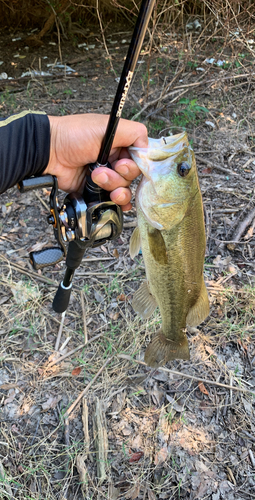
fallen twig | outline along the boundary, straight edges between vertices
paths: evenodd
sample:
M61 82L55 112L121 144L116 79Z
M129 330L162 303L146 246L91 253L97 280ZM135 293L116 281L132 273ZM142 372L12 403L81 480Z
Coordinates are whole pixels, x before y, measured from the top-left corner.
M83 456L84 460L87 460L89 452L90 445L90 441L88 423L88 409L87 398L83 396L82 420L83 425L84 441L84 452Z
M43 206L48 212L50 209L48 204L47 206L47 204L35 190L34 193L37 198Z
M78 472L82 490L86 492L87 488L87 480L88 474L84 456L80 454L78 454L76 458L76 465ZM87 499L87 494L86 497Z
M236 245L239 241L242 235L246 229L252 222L255 217L255 208L253 208L253 209L247 216L238 226L235 231L232 238L232 242L229 242L227 246L228 249L233 251L235 247L235 243Z
M58 334L55 345L55 351L58 351L59 349L60 341L63 329L65 317L66 312L65 310L62 314L61 318L61 322L59 328Z
M71 351L62 356L56 360L53 361L48 364L45 368L47 370L51 368L55 365L61 362L65 359L69 357L78 351L86 347L91 343L99 338L104 334L102 333L101 333L97 335L88 340L87 342L80 345Z
M201 377L197 377L192 375L190 375L163 367L158 367L159 372L160 370L176 375L193 380L199 382L203 382L204 384L215 385L213 386L223 387L228 389L246 393L251 393L249 394L255 395L255 392L251 390L233 386L206 379L202 379ZM127 359L126 360L135 362L144 366L147 366L145 362L133 359L131 356L120 354L116 357L123 359Z
M67 448L70 446L70 441L69 424L69 418L66 418L65 421L65 429L64 433L65 439L65 444Z
M84 300L83 292L82 289L80 293L81 295L81 301L83 317L84 333L84 338L85 342L83 343L87 344L88 340L87 330L86 319L86 314Z
M70 415L78 403L87 393L96 380L106 367L112 359L114 357L111 357L106 360L106 361L86 387L80 394L73 403L68 409L64 415L64 417L65 419L70 417Z
M105 412L103 409L102 403L97 396L94 403L93 420L93 426L94 440L96 451L97 472L97 476L100 484L107 478L106 468L108 452L108 441L106 425Z
M48 284L56 286L57 284L58 283L54 281L49 278L44 277L37 274L32 271L26 271L23 267L18 265L18 264L11 262L10 262L8 258L1 254L0 255L0 260L5 261L7 262L9 266L14 268L16 270L20 271L22 274L27 275L27 276L42 282Z
M227 168L216 165L215 165L210 161L201 157L196 154L196 159L201 162L205 164L210 166L211 168L216 169L220 171L226 173L224 174L231 175L239 176L241 175Z
M178 95L170 101L168 102L168 106L172 103L176 101L177 99L183 95L188 92L189 89L185 89L182 93L178 90L173 90L165 95L163 96L160 95L159 97L148 103L138 112L133 116L131 118L132 121L136 120L147 108L155 104L156 104L162 100L164 100L172 95L176 94L177 93Z
M143 108L132 117L131 120L135 120L149 107L165 99L178 92L178 90L185 89L184 92L181 93L176 97L168 103L168 105L174 102L180 97L187 92L188 92L189 88L194 87L196 87L200 85L214 83L217 81L227 80L234 79L247 78L251 76L255 76L255 73L251 73L239 75L235 75L209 80L201 80L201 81L188 84L180 85L175 87L168 93L162 96L162 95L146 104Z
M251 449L248 450L249 455L253 468L255 468L255 461L254 456Z

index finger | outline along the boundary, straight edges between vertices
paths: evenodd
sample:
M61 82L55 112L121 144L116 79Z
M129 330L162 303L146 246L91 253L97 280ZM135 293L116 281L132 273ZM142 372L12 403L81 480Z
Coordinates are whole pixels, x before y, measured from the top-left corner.
M141 123L123 119L120 119L114 139L112 147L114 148L119 147L123 148L124 147L128 147L132 145L136 147L143 148L148 148L148 136L147 129L145 125Z

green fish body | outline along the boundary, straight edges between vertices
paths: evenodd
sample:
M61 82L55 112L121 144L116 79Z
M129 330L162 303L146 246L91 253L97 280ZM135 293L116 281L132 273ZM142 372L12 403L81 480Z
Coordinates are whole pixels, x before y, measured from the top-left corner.
M145 265L147 281L143 283L133 297L133 308L144 318L149 318L158 305L162 318L162 327L152 340L145 352L145 361L149 366L156 367L174 359L183 359L187 361L190 357L185 325L198 326L209 315L209 302L203 276L203 268L206 243L202 200L197 173L194 154L188 142L186 132L160 140L149 139L149 149L130 148L130 153L143 173L143 177L136 192L136 202L138 226L131 237L130 246L131 257L135 256L141 247Z

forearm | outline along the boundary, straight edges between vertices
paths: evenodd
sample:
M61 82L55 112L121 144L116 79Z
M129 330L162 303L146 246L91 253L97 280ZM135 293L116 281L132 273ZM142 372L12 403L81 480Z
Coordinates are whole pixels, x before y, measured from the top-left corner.
M4 192L11 187L25 178L35 175L41 175L48 164L50 152L50 129L49 120L46 114L37 112L25 111L9 117L5 119L0 119L0 193Z

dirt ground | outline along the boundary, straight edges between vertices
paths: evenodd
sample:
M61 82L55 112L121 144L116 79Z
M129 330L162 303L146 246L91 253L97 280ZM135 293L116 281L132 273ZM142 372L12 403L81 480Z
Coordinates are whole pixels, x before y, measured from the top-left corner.
M128 243L136 221L135 208L124 215L124 230L118 240L88 251L75 277L75 286L65 319L58 352L54 349L62 318L52 310L52 300L64 271L64 262L36 273L29 263L28 252L55 244L52 230L47 221L49 191L43 190L22 196L15 186L1 197L0 248L1 285L0 292L0 326L1 348L0 387L1 400L0 421L0 499L80 500L85 499L186 499L235 500L255 498L255 443L254 424L255 366L254 325L255 303L254 272L254 194L255 160L254 54L251 43L233 36L226 39L223 33L212 38L191 31L184 36L165 31L155 35L153 45L148 38L137 65L136 75L122 116L146 122L151 137L167 135L177 127L185 127L195 152L205 211L207 242L205 265L205 280L210 295L211 313L205 323L188 331L191 362L175 361L153 372L143 363L144 351L161 320L158 312L148 321L141 320L131 308L132 296L146 275L141 254L134 261L129 257ZM29 108L57 115L87 112L106 113L110 111L132 31L119 28L106 34L107 53L101 36L88 27L87 38L63 39L59 48L55 32L46 37L41 47L28 46L26 33L1 31L0 112L3 116ZM86 387L86 392L66 419L64 414Z

